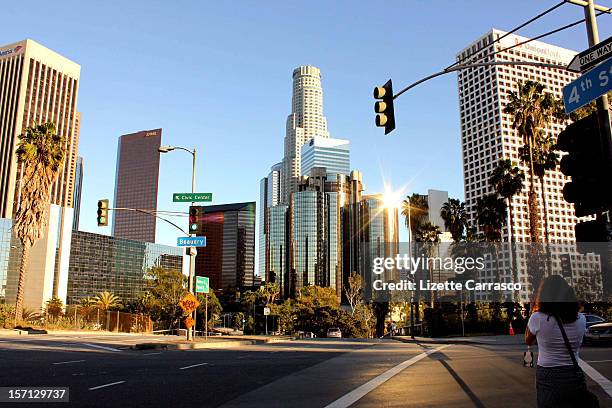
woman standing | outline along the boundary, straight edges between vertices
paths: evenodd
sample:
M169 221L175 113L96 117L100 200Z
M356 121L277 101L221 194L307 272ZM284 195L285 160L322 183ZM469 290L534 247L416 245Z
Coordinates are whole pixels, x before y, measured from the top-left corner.
M581 397L586 389L585 377L581 370L575 365L564 338L560 325L562 326L576 359L586 330L586 318L579 312L579 305L574 291L560 275L553 275L546 278L541 284L537 293L534 310L528 322L526 333L526 343L530 346L537 342L538 350L536 377L537 403L538 408L584 407L586 402Z

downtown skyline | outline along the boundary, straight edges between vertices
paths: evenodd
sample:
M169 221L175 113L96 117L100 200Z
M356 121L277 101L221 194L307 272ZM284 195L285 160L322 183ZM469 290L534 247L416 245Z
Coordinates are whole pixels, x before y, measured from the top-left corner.
M250 3L237 13L206 7L187 6L194 13L218 13L219 19L208 27L196 27L194 19L167 6L128 5L129 16L141 8L142 21L127 20L112 8L99 11L99 18L113 22L116 33L107 32L102 25L77 16L72 24L47 30L34 23L25 27L10 21L2 29L6 44L29 37L82 65L79 110L84 113L78 154L88 163L84 176L80 229L107 234L110 230L95 226L95 203L99 198L113 198L117 138L121 135L143 129L164 128L164 143L198 149L198 191L214 193L214 204L257 200L259 178L281 157L286 117L290 113L291 71L297 66L310 63L322 69L325 94L325 111L331 136L351 141L351 166L364 172L368 192L383 192L385 179L394 187L407 186L407 192L425 192L429 187L449 191L449 196L463 199L463 186L456 73L425 83L396 101L397 131L386 137L373 124L371 89L391 77L398 88L451 64L457 52L494 26L505 31L553 4L522 2L510 15L500 2L480 11L444 2L448 11L439 16L432 6L391 4L385 8L392 11L390 41L378 44L370 16L375 7L357 4L349 13L339 4L326 11L339 20L339 28L325 27L329 18L309 10L294 29L285 21L275 28L258 29L260 25L291 12L290 5L271 4L269 14L262 13L249 20ZM161 161L158 208L175 211L188 208L171 202L171 193L189 191L190 165L182 155L169 155ZM567 6L546 17L541 24L518 32L527 38L583 17L580 10ZM542 40L577 52L587 47L583 25ZM162 15L173 24L185 17L184 27L172 24L175 31L169 33L147 24L154 18ZM176 232L158 223L158 243L175 244ZM287 47L289 38L277 38L277 42L254 51L253 45L266 44L284 29L289 31L296 48ZM207 36L223 25L231 22L229 32L212 40ZM439 29L432 35L427 24L417 21L419 17L438 21ZM49 9L48 13L74 13L66 2L56 11ZM41 4L32 21L48 15ZM601 23L600 37L609 37L611 29ZM480 12L494 17L478 23ZM243 37L253 28L253 39ZM324 11L323 3L311 7ZM87 32L74 34L89 24ZM88 6L78 12L87 15ZM26 9L12 10L18 15Z

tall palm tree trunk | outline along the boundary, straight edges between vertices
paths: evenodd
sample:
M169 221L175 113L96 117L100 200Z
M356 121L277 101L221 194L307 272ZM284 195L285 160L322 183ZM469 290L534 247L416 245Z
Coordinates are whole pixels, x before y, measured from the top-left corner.
M24 244L22 251L22 255L21 259L19 276L18 281L16 298L15 319L15 325L22 320L23 312L23 304L24 296L25 284L27 273L27 269L29 261L30 251L30 246Z
M545 185L545 176L543 173L539 178L540 181L541 199L543 207L544 229L544 242L546 253L546 275L550 274L552 270L552 259L550 250L549 239L549 232L548 211L547 202L544 189Z
M518 282L518 272L516 256L516 244L514 228L513 224L513 220L514 216L512 206L511 197L508 197L509 226L510 238L509 236L511 255L511 263L512 283ZM518 291L513 291L513 297L515 302L518 302Z
M529 145L530 167L530 183L528 197L528 202L530 226L530 231L531 241L535 243L540 241L539 232L539 211L536 192L535 191L535 175L533 157L533 147L532 149L533 142L532 137L530 137L528 147Z

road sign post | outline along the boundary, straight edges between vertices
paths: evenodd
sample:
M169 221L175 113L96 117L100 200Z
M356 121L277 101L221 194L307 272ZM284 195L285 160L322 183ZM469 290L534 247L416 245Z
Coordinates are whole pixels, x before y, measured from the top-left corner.
M195 237L181 237L177 238L177 246L180 247L206 247L206 237L199 237L193 236Z
M567 67L568 70L579 72L584 72L590 68L611 57L612 57L612 36L605 40L595 45L575 56Z
M570 113L596 99L612 89L612 58L609 59L592 69L563 88L563 99L566 113Z
M207 277L200 276L196 276L196 290L195 288L196 293L209 293L209 278Z
M193 203L198 202L212 202L212 193L173 193L173 202L189 202Z

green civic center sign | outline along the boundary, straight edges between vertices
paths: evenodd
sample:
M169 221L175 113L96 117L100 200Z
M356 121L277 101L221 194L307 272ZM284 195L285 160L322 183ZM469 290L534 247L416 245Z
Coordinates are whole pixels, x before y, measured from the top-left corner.
M212 202L212 193L173 193L173 202Z
M208 277L196 276L195 292L198 293L209 293L209 279Z

